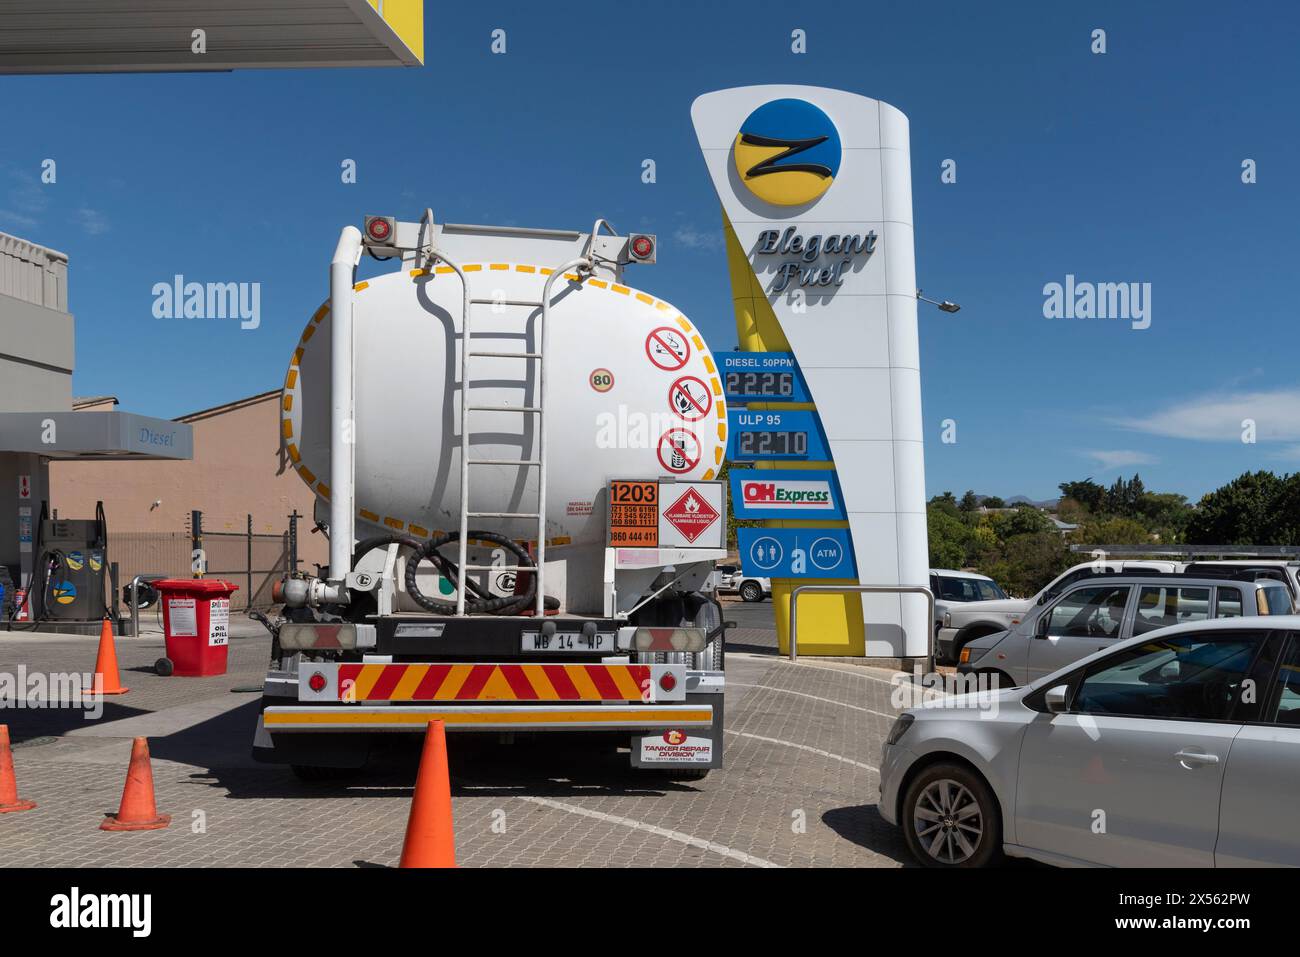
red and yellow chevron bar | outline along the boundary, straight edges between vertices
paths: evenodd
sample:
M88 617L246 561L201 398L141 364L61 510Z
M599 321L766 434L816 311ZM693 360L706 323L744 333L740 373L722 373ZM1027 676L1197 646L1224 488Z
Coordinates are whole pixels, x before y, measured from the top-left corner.
M652 673L652 666L635 664L506 664L484 663L446 664L414 664L340 663L333 687L336 700L348 702L392 701L403 702L470 702L515 701L521 702L646 701L665 698L664 689L650 686L661 677ZM675 676L669 685L681 684L683 676Z

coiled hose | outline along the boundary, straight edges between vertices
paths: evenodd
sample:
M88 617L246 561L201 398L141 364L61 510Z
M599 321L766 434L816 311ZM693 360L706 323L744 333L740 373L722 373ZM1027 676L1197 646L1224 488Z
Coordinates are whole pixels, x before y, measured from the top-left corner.
M405 578L406 591L415 602L425 609L436 614L451 615L456 613L456 603L437 600L426 595L420 590L417 579L418 566L425 560L432 562L443 576L457 588L460 584L460 570L456 563L437 551L443 546L459 540L459 532L448 532L423 542L408 536L398 535L377 536L358 543L353 556L353 567L367 553L375 548L395 543L410 549L413 553L407 560ZM527 610L535 605L536 589L536 575L529 575L529 586L523 594L508 596L493 596L467 577L465 583L467 594L465 609L466 613L508 615ZM533 558L527 551L507 536L494 532L470 530L469 538L498 545L514 555L521 569L537 568ZM547 609L559 609L559 601L548 596L544 601Z

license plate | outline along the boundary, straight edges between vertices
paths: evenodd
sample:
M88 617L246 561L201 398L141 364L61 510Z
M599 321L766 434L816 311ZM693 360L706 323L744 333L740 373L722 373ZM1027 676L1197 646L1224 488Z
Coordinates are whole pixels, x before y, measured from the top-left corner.
M575 633L559 633L548 636L534 633L522 635L521 647L523 652L566 653L586 654L591 653L614 653L615 636L613 633L599 633L590 637Z

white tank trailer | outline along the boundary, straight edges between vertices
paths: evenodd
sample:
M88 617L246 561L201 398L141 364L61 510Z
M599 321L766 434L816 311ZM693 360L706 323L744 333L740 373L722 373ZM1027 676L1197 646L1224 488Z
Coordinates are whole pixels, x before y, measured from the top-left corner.
M718 477L726 449L727 415L717 365L695 325L672 304L624 282L625 266L655 262L654 235L619 236L600 219L590 232L437 224L428 210L418 223L377 216L343 230L330 270L330 298L310 316L290 361L283 392L282 441L287 457L317 497L316 519L330 536L330 569L319 577L293 575L277 587L288 621L268 624L276 638L254 755L314 773L364 762L372 729L419 731L436 716L451 730L609 730L632 740L632 763L695 774L720 765L723 621L710 587L714 563L725 556L726 492ZM392 262L392 271L358 281L357 267L363 255ZM627 502L611 528L610 490Z

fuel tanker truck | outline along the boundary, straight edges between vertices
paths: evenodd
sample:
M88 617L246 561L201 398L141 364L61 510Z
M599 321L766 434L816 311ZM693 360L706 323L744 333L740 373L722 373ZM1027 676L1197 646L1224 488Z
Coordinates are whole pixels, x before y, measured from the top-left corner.
M673 305L623 281L627 266L654 263L657 239L649 234L618 235L601 219L588 232L436 223L428 209L417 223L377 215L342 230L329 270L329 299L310 316L289 362L282 397L281 439L285 455L316 496L316 524L329 538L329 563L315 575L293 574L275 586L285 617L274 623L271 660L254 745L257 759L292 765L301 777L323 777L363 766L374 746L441 720L449 732L492 732L508 740L536 733L583 732L581 739L630 746L630 764L695 778L722 764L725 624L712 589L714 563L726 556L726 491L719 477L726 446L727 415L717 366L697 327ZM366 255L393 268L359 282L358 265Z

